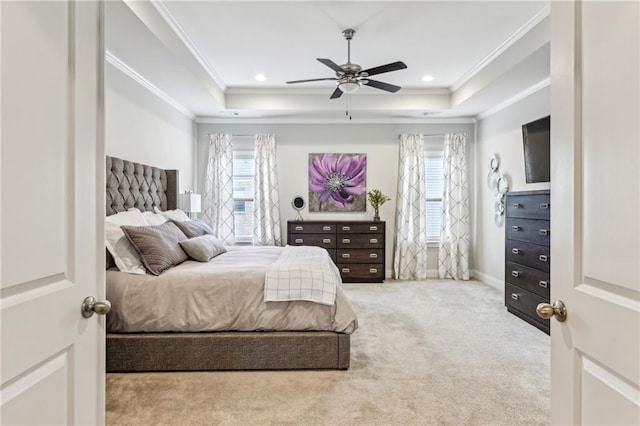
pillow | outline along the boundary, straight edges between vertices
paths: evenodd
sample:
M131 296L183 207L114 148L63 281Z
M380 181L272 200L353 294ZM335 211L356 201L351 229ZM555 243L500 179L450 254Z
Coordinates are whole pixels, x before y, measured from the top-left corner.
M154 207L155 213L160 214L168 220L187 221L191 221L187 214L183 211L179 209L172 210L162 211L156 207Z
M209 234L213 235L214 233L212 229L204 222L197 219L192 221L182 221L172 220L175 225L189 238L197 237Z
M200 262L207 262L213 258L227 251L223 244L219 239L212 235L205 235L196 237L182 241L179 244L191 258Z
M141 256L143 262L149 272L154 275L159 275L164 271L171 267L179 264L188 259L188 257L178 243L187 238L178 227L171 222L167 222L160 225L152 226L122 226L122 229L126 236Z
M127 238L121 228L122 225L131 226L144 226L149 225L142 214L139 210L135 209L130 211L121 212L114 215L107 216L105 219L105 237L107 250L110 252L116 265L120 271L135 274L145 274L146 272L141 259L139 255Z
M149 226L150 224L151 226L158 225L165 223L168 219L163 216L163 215L149 211L146 211L142 213Z

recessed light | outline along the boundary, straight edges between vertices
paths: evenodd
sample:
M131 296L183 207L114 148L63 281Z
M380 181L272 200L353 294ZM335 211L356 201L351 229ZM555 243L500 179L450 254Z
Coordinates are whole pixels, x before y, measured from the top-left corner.
M424 75L421 80L424 82L430 82L434 80L434 77L431 75Z
M263 74L259 74L255 75L254 79L258 81L266 81L267 79L265 75Z

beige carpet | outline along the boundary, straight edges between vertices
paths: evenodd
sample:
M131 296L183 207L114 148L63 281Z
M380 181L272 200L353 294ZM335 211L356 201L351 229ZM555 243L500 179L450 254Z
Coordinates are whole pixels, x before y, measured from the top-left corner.
M344 286L358 312L361 327L352 337L351 368L347 371L301 371L107 374L107 425L388 425L543 425L549 423L549 336L505 311L500 293L482 283L431 280L422 282L389 282L385 284L353 284Z

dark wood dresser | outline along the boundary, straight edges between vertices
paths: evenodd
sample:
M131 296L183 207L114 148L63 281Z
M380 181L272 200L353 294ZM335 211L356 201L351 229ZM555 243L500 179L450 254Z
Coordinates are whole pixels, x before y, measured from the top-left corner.
M305 245L318 246L326 248L340 271L343 282L374 283L382 283L385 278L385 222L381 221L288 221L287 232L287 241L289 245Z
M505 305L510 312L549 334L550 330L549 320L545 320L537 316L536 308L539 303L550 303L550 190L545 190L535 191L510 192L506 193L506 225L505 234L506 238L505 269Z

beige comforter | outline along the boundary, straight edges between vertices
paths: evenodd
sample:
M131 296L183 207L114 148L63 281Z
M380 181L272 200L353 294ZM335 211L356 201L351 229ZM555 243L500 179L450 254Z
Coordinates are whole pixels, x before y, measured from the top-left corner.
M129 274L117 271L107 271L107 297L113 307L107 318L107 332L222 331L260 331L264 330L289 331L315 330L351 333L357 329L357 321L354 309L341 288L337 288L335 304L331 306L305 301L275 302L264 302L264 283L266 268L280 256L283 247L232 247L229 251L205 263L189 260L157 276Z

